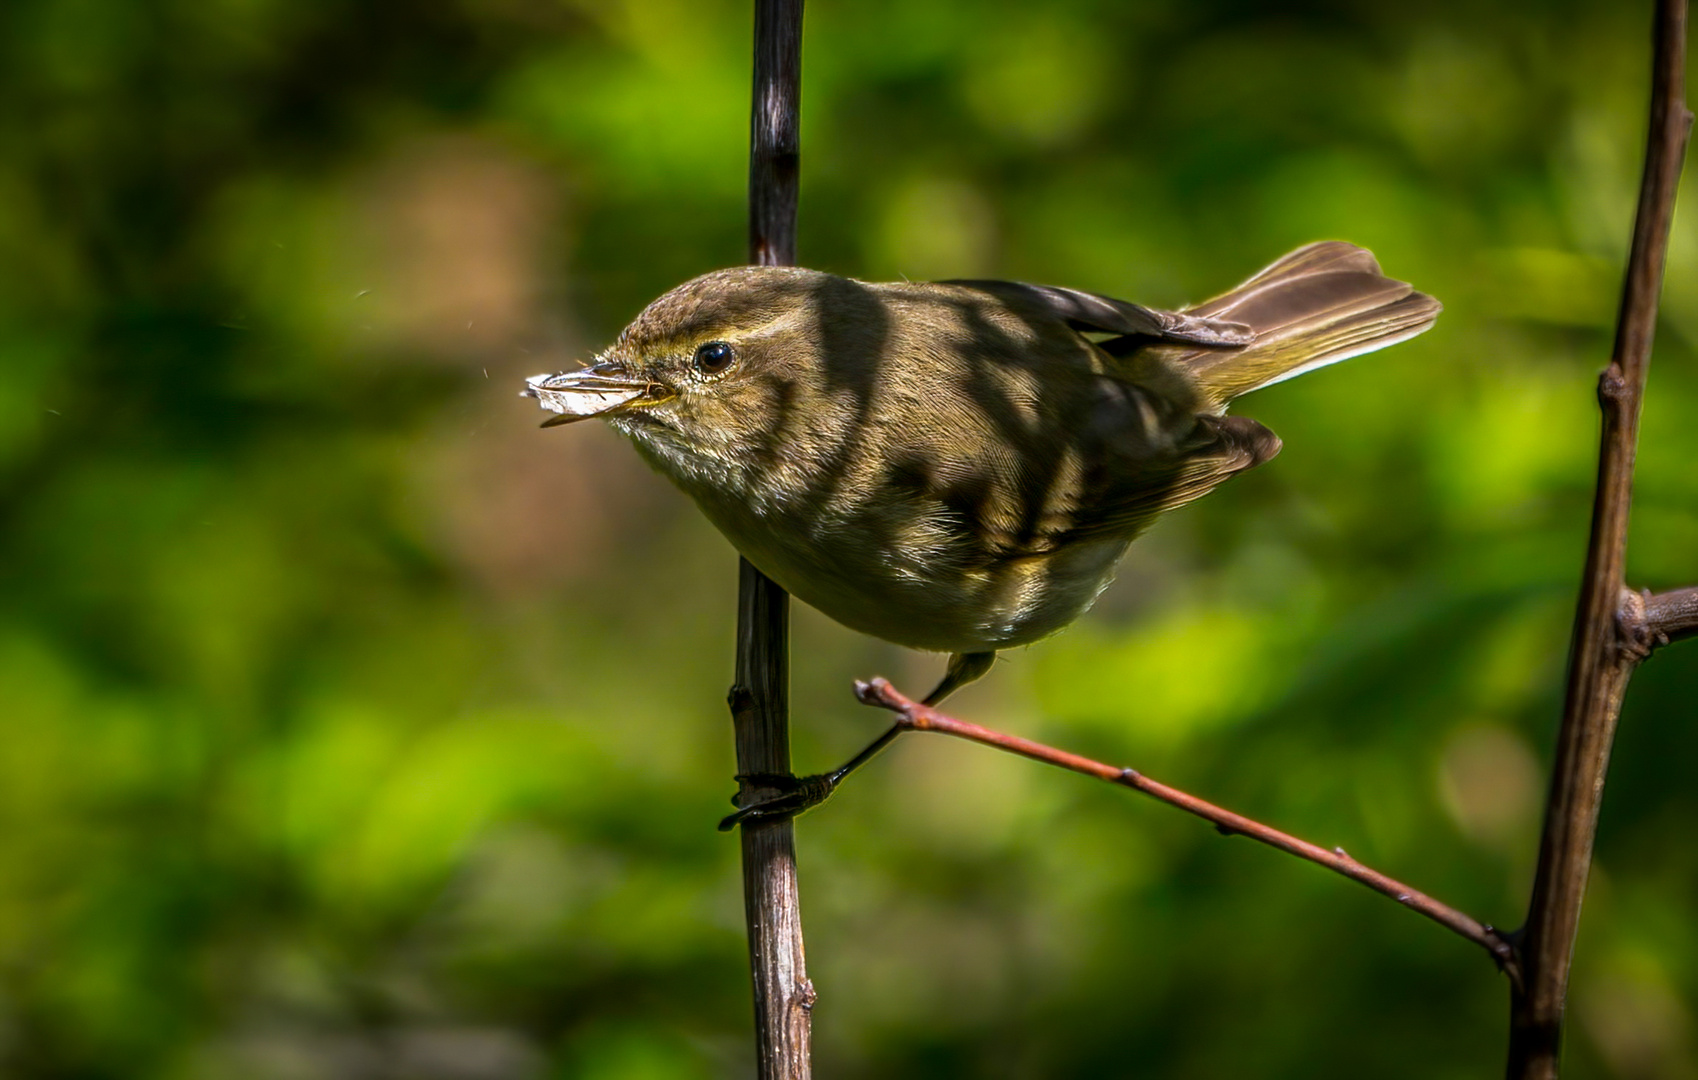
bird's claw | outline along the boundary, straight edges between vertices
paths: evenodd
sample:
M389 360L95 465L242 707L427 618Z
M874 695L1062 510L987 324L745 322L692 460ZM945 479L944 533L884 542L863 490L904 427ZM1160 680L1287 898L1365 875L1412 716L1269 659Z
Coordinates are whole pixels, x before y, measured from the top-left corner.
M736 811L722 819L718 826L719 831L728 831L743 823L775 821L792 817L825 801L835 789L837 781L827 774L798 777L786 774L740 774L735 778L744 784L744 791L733 797L733 804L739 806ZM745 791L766 789L772 793L743 803Z

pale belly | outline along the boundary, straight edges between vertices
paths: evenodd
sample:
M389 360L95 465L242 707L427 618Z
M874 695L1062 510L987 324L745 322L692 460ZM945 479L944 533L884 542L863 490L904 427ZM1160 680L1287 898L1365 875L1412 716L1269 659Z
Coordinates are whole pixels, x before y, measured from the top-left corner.
M757 517L742 506L717 504L697 498L705 513L745 557L789 592L845 626L906 647L930 651L972 653L1030 644L1058 631L1085 612L1109 582L1131 538L1094 539L1076 542L1040 554L1008 556L965 570L949 551L922 544L908 545L852 525L806 533L783 522Z

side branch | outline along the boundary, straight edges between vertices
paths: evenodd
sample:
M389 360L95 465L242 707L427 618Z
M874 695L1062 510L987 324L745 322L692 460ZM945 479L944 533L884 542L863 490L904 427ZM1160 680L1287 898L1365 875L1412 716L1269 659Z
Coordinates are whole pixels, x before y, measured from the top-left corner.
M1117 767L951 717L902 695L883 678L855 684L857 697L864 703L896 713L898 727L907 730L936 732L986 745L1132 789L1208 821L1225 835L1239 834L1324 867L1397 901L1485 949L1516 986L1522 977L1512 943L1497 930L1405 884L1360 863L1338 847L1326 849L1156 781L1128 768Z
M1646 653L1677 640L1698 635L1698 586L1658 593L1625 593L1618 623L1624 641L1641 645Z

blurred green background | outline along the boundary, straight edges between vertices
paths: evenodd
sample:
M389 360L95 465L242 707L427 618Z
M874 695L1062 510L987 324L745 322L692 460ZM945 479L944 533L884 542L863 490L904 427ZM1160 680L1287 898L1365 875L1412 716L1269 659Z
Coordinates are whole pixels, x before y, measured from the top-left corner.
M7 0L0 33L0 1076L36 1078L691 1078L747 1075L752 1060L736 842L712 829L734 787L724 692L731 668L734 552L606 430L541 431L517 379L585 357L661 290L743 257L750 15L743 0ZM1090 616L955 699L958 714L1136 767L1359 857L1495 923L1516 925L1524 905L1591 492L1595 406L1637 183L1648 67L1648 3L809 0L805 52L801 253L805 264L861 277L1013 276L1172 305L1213 294L1303 241L1348 237L1448 305L1436 330L1413 343L1255 395L1240 406L1285 437L1281 458L1158 525ZM1358 887L1111 788L962 744L911 736L798 828L822 1077L1485 1077L1501 1069L1507 990L1478 950ZM1574 1077L1698 1077L1697 646L1659 654L1631 687L1576 970L1569 1052ZM1698 247L1688 178L1644 422L1630 580L1656 588L1698 581ZM797 611L795 752L801 769L833 765L883 725L849 697L851 679L881 673L921 690L941 666Z

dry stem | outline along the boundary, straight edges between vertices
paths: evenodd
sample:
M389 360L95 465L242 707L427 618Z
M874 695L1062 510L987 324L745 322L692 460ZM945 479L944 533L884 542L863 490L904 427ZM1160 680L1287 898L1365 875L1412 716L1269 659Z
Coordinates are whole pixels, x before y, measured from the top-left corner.
M1599 381L1599 399L1603 416L1598 474L1588 552L1570 652L1568 685L1544 823L1537 874L1520 946L1525 981L1513 990L1508 1075L1512 1080L1553 1080L1559 1072L1561 1029L1574 941L1593 851L1600 803L1622 698L1633 669L1660 641L1692 632L1695 615L1691 590L1645 599L1628 592L1624 583L1626 538L1640 409L1656 319L1674 199L1692 117L1684 102L1686 0L1657 0L1652 89L1644 171L1611 362Z
M1498 931L1449 906L1352 858L1341 847L1323 848L1149 778L1132 769L1118 767L951 717L906 697L881 678L856 684L857 697L866 704L887 709L898 715L898 726L908 730L935 732L969 740L1136 790L1208 821L1226 835L1239 834L1327 868L1397 901L1485 949L1516 984L1521 974L1511 943Z
M741 831L745 909L754 999L758 1076L763 1080L804 1080L811 1075L811 1011L815 998L807 973L800 917L793 824L787 819L748 824ZM750 160L749 227L750 261L762 265L794 264L799 150L800 41L803 0L756 0ZM745 560L740 560L736 681L730 693L740 775L787 774L790 770L788 719L788 594ZM755 797L759 792L744 790L739 798Z

